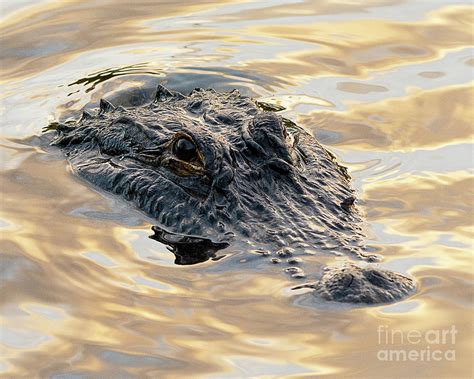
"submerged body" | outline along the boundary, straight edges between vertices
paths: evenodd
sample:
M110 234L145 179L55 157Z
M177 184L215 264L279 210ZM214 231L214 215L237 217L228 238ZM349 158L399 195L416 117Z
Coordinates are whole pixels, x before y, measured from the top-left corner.
M346 169L337 164L333 155L323 148L312 136L290 121L284 119L236 91L220 93L210 90L196 89L186 96L159 86L154 101L147 105L127 108L117 107L102 99L97 116L85 113L75 125L55 125L58 134L53 143L65 151L75 173L101 189L115 193L132 202L172 232L224 241L231 235L262 243L283 246L312 246L322 249L344 252L356 258L371 259L362 249L363 237L360 215L353 209L354 196ZM400 298L408 293L397 286L387 286L394 296L379 297L385 299ZM410 279L400 275L402 281Z

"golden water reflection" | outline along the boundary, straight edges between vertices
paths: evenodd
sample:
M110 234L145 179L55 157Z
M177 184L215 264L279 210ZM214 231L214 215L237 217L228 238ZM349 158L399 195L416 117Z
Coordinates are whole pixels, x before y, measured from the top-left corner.
M351 105L347 112L340 112L318 111L313 114L301 117L300 122L309 127L316 124L320 130L325 130L336 133L339 137L335 144L352 148L389 151L404 151L425 148L434 148L451 144L470 143L474 135L472 124L474 117L474 110L473 106L474 92L472 86L451 86L434 90L416 91L402 98L391 98L373 103Z
M367 76L370 72L436 59L450 50L472 45L472 35L469 26L473 24L473 15L469 7L455 6L442 8L432 13L425 19L409 23L386 20L361 18L356 21L326 22L310 24L287 25L274 23L270 25L253 25L248 27L248 33L255 35L263 35L286 40L301 42L308 46L306 49L293 51L279 55L275 60L266 59L250 61L244 65L250 70L257 70L269 76L289 75L293 77L301 77L331 75L352 76L350 77ZM316 47L311 52L310 46Z
M1 95L2 139L0 143L1 206L0 211L1 249L0 376L5 378L126 377L381 377L472 377L472 240L473 208L472 153L461 155L472 142L473 98L472 85L472 14L469 3L375 0L360 3L335 0L290 2L239 1L165 2L158 5L143 1L60 1L30 2L1 19ZM148 238L153 221L115 197L98 192L72 176L65 160L54 151L43 152L35 138L25 145L23 138L39 134L50 118L74 116L82 107L124 89L151 88L163 80L183 91L202 85L222 89L238 88L245 93L287 108L284 114L314 133L349 166L368 222L368 244L385 256L384 267L411 275L418 281L417 294L402 302L386 306L353 308L318 302L310 293L290 290L298 282L285 276L280 265L272 265L268 259L231 247L226 258L193 266L176 266L173 255L163 246ZM457 361L382 361L376 356L380 350L394 348L377 334L380 326L403 332L441 330L454 326L459 330L454 347ZM313 249L314 254L303 257L308 280L315 280L325 265L345 260ZM395 349L426 349L425 345L404 341L396 343Z

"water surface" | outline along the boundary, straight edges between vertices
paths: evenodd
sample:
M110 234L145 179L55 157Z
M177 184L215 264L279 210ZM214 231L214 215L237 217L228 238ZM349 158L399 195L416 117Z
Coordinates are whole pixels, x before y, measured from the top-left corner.
M470 1L417 1L373 0L362 2L319 0L152 2L111 0L69 1L26 1L2 2L0 34L1 104L1 284L0 375L5 378L230 377L472 377L472 358L473 90L472 7ZM316 303L310 294L290 290L299 283L281 272L285 265L271 265L267 259L231 246L226 252L231 258L189 266L175 266L174 257L165 247L148 238L153 221L115 197L98 192L72 176L65 160L23 140L39 134L49 121L77 116L80 109L96 107L100 98L136 88L150 89L162 82L181 92L204 86L222 90L237 88L244 94L286 107L284 115L310 131L348 167L369 225L367 242L385 257L381 266L413 276L418 282L417 294L395 305L355 308ZM323 265L345 260L317 250L303 259L309 280L315 279ZM441 351L443 359L384 360L380 352L391 350ZM445 341L425 337L454 327L459 332ZM412 331L424 337L415 343L406 336ZM392 340L385 331L398 333Z

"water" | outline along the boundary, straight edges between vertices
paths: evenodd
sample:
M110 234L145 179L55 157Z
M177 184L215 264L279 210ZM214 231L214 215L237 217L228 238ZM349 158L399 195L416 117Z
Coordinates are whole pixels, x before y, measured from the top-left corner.
M208 1L185 2L65 1L2 1L1 27L1 220L1 377L82 378L157 377L229 378L246 377L472 377L472 192L473 90L472 9L469 1L440 0L407 2L392 0L350 1ZM310 131L349 168L371 231L367 241L385 255L383 266L415 277L419 288L414 296L394 305L355 308L317 303L307 292L290 290L302 281L289 279L280 266L246 252L228 249L232 258L190 266L176 266L171 252L148 237L152 221L115 198L97 192L73 177L65 161L23 141L40 133L50 120L75 117L80 109L97 105L99 98L134 88L152 88L160 81L183 92L198 86L225 89L238 88L245 94L286 107L285 115ZM305 267L316 276L318 269L339 259L316 251L314 256L305 257ZM410 357L384 356L392 351L415 352Z

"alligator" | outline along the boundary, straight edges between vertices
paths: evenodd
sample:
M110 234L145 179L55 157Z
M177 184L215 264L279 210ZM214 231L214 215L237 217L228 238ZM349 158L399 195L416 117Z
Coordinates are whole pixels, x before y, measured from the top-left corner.
M364 223L355 205L356 197L346 168L338 164L334 155L317 142L313 136L291 121L276 114L281 108L241 95L238 90L219 93L211 89L196 88L187 95L159 86L152 101L138 106L117 106L102 98L97 113L85 111L78 121L51 124L55 134L52 144L63 150L75 174L97 187L120 196L158 221L154 238L173 247L173 252L186 251L197 255L227 247L232 237L276 247L314 248L346 254L359 260L374 261L378 258L364 249ZM397 273L364 276L356 265L347 265L325 273L314 293L324 292L326 299L344 302L379 303L403 298L413 290L414 282L409 278ZM341 291L341 285L364 292L366 296L347 296L353 292ZM349 274L358 280L346 280ZM371 268L373 274L379 269Z

